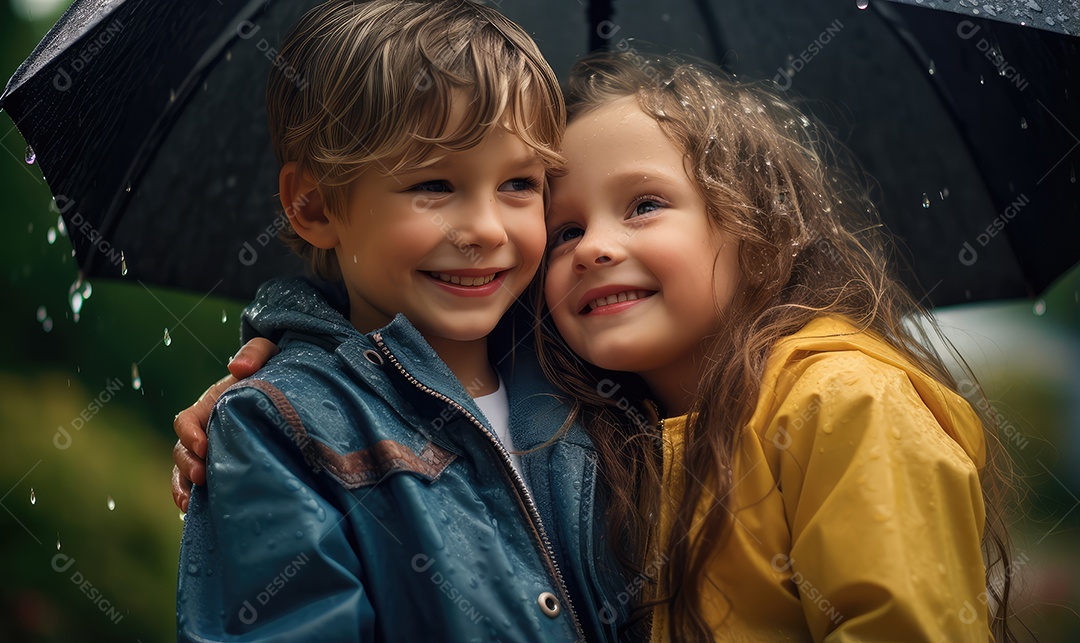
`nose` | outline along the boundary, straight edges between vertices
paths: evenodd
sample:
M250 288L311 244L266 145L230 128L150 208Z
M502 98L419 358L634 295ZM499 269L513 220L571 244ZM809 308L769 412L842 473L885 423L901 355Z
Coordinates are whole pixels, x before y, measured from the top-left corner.
M503 219L503 214L497 200L493 198L477 199L463 211L455 229L458 237L458 244L468 247L478 247L486 250L496 248L508 243L508 236Z
M624 248L615 236L604 230L593 227L588 230L578 243L574 250L574 268L576 272L583 273L589 270L604 267L609 267L621 263L625 256Z

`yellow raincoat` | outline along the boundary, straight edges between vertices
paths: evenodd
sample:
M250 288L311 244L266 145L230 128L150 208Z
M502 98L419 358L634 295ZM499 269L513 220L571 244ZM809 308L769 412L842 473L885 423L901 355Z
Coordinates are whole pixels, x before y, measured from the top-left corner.
M983 562L979 547L985 516L977 469L984 461L983 427L968 403L912 366L888 344L840 319L818 319L779 343L770 355L758 404L742 434L733 463L733 490L725 500L735 519L709 565L704 611L718 641L987 641L989 637ZM665 535L672 520L672 504L683 490L682 450L686 416L665 421L664 496L660 525ZM667 613L661 607L654 616L652 641L666 641Z

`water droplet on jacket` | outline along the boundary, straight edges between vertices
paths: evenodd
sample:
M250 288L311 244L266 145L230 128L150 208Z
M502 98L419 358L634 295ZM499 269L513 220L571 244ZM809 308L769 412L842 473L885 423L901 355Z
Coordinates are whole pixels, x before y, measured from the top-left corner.
M303 538L303 534L304 535L302 530L297 530L294 535L298 539L299 539Z
M1021 117L1020 125L1021 129L1026 129L1028 128L1028 124L1025 117Z
M223 308L221 316L221 321L222 323L226 323L228 321L228 317L226 312Z
M1041 299L1035 303L1033 307L1033 311L1035 315L1040 316L1044 315L1046 311L1046 304L1045 300Z
M869 5L869 0L857 0L856 5L858 9L863 10L867 9Z
M135 390L139 390L142 384L140 375L137 364L133 362L131 368L131 378L132 388Z
M79 313L80 313L84 300L83 296L81 292L76 291L70 295L70 307L77 321Z
M922 199L922 206L925 208L923 209L928 208L931 206L931 202L927 194L923 192Z
M28 164L33 164L36 162L37 156L36 154L30 145L27 145L25 153L25 162Z
M129 182L129 184L125 187L125 192L131 193L132 187Z
M32 487L30 493L30 501L32 505L36 505L36 496L34 491Z
M929 64L928 72L930 75L934 75L936 70L936 68L933 60L931 60Z
M115 502L111 495L107 497L107 506L110 512L111 511L115 511Z
M194 576L199 574L199 569L197 565L193 564L189 564L187 568L187 573Z
M287 478L284 483L287 490L295 492L298 491L302 488L301 484L297 479L293 478Z
M62 215L58 215L56 228L60 235L67 236L66 226L63 219Z
M165 328L164 332L163 341L165 346L167 347L171 345L172 341L168 328Z
M57 237L57 233L56 228L50 227L47 232L47 240L50 246L55 243Z
M326 518L326 512L321 506L317 508L316 514L316 518L321 522L325 522Z
M353 260L354 264L358 262L358 258L356 254L353 255Z
M834 428L831 424L825 423L822 427L822 431L826 434L830 434L833 432Z

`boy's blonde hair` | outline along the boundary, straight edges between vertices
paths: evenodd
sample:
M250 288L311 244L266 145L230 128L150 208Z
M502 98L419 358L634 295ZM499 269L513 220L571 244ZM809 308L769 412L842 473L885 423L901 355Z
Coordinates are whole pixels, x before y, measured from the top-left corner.
M435 148L456 152L477 145L492 127L506 127L537 152L550 169L563 165L558 151L565 123L565 108L557 79L530 37L518 26L494 10L465 0L331 0L309 11L287 34L269 78L266 97L272 145L279 164L294 161L316 179L328 216L345 217L349 183L369 167L386 175L420 164ZM323 279L341 278L334 251L318 249L301 239L290 226L281 236ZM452 132L446 132L454 100L470 100L464 121Z

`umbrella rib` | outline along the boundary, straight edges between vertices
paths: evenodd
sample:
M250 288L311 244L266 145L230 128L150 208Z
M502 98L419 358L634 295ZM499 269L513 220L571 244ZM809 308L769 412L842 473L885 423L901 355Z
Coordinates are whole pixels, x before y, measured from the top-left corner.
M1061 122L1053 112L1040 100L1036 98L1036 102L1069 134L1075 142L1073 146L1037 181L1036 185L1040 185L1061 163L1065 161L1073 151L1080 145L1080 141L1065 124Z

